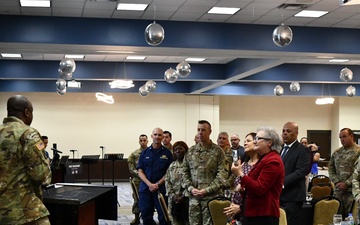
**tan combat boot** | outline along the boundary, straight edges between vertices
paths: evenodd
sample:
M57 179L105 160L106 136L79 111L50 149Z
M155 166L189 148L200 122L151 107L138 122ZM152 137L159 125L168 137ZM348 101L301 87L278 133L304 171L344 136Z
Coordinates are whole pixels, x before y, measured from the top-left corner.
M130 225L136 225L140 224L140 218L139 213L136 213L135 216L134 221L133 219L130 223Z

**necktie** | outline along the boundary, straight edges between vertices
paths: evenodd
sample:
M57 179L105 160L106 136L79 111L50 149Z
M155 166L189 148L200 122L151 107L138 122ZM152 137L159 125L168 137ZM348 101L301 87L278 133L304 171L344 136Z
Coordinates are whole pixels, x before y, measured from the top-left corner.
M284 146L283 152L282 153L281 157L283 160L289 148L289 146Z

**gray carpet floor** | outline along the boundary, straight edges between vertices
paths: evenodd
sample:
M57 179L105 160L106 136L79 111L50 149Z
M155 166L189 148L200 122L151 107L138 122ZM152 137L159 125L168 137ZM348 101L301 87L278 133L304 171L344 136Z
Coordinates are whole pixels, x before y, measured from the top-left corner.
M121 182L119 183L114 183L117 187L118 191L118 197L117 195L119 205L118 206L118 220L116 221L112 221L99 219L99 225L129 225L132 220L134 219L134 215L132 213L132 207L133 203L132 192L131 187L129 182ZM157 223L158 221L157 216L155 211L154 219Z

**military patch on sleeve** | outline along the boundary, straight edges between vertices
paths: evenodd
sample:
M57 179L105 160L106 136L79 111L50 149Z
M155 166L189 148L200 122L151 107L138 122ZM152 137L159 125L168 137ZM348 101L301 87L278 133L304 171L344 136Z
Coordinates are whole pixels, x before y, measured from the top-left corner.
M44 148L44 144L41 140L36 143L36 148L37 146L38 150L42 150Z

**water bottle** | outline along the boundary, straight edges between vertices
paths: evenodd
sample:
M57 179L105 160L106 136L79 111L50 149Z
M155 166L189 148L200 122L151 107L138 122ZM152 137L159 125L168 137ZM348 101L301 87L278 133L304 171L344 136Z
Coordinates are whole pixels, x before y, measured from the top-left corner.
M238 154L237 150L233 150L233 161L235 164L236 166L238 159Z
M354 225L354 220L352 214L353 213L349 213L347 219L349 225Z

